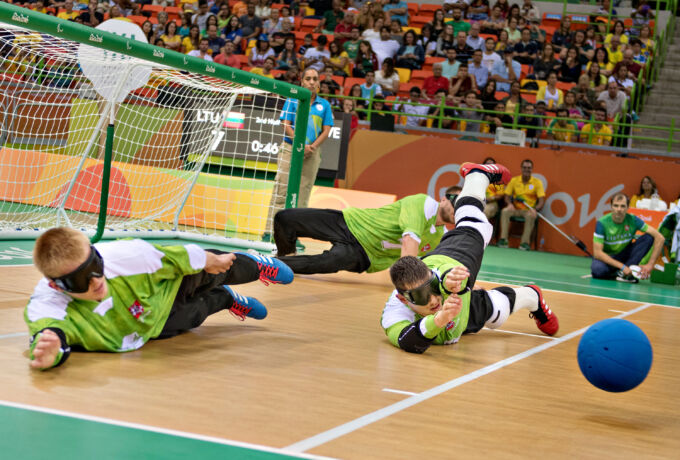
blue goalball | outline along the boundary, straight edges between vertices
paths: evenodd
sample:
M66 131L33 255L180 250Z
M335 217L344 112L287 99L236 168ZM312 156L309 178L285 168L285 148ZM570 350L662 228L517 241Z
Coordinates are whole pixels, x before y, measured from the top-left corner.
M626 320L620 319L606 319L596 323L587 330L581 339L578 348L578 361L581 371L587 380L596 387L609 392L622 392L630 390L639 385L646 377L651 367L653 354L650 342L644 332L636 325Z

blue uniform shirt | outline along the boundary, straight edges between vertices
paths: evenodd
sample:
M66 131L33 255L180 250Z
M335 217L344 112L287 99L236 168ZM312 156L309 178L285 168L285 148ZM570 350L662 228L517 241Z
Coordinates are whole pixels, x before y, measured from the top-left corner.
M322 131L324 126L333 126L333 121L332 110L329 102L317 95L314 101L311 103L307 128L306 141L306 145L310 145L318 138ZM290 98L286 100L279 120L286 120L290 122L293 129L295 128L295 118L299 100ZM284 141L292 145L292 140L285 135Z

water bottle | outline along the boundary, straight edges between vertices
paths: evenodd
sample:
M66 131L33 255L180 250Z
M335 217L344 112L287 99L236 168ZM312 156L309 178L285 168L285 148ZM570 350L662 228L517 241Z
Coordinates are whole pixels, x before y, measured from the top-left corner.
M650 210L657 210L657 209L659 206L659 197L658 193L654 192L651 197L650 206Z

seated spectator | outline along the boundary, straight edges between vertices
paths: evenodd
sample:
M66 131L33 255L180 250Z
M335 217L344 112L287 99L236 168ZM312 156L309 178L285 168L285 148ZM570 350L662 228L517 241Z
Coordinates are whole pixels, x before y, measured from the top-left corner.
M605 215L597 221L593 238L593 260L591 266L591 273L594 279L615 279L622 282L637 283L637 278L633 276L629 266L638 265L652 248L652 252L648 263L640 265L642 278L648 278L663 248L664 238L655 228L648 225L638 217L628 213L629 205L628 197L623 193L618 193L613 196L611 201L612 213ZM639 237L635 238L638 231L646 233Z
M164 33L160 37L164 42L167 48L176 51L181 51L182 40L181 36L177 34L177 25L174 21L167 23ZM215 55L219 53L219 49L213 53Z
M447 60L440 63L442 71L442 76L450 80L452 78L457 75L459 67L461 64L456 58L457 54L455 48L450 48L446 50L446 56Z
M514 114L517 110L517 112L521 111L526 103L526 101L521 95L521 89L519 81L513 81L510 87L509 95L501 100L505 105L505 109L507 113Z
M332 8L324 12L320 22L315 29L314 32L328 34L333 34L338 24L342 23L344 16L342 0L332 0Z
M383 19L378 19L374 21L372 28L368 28L363 31L361 35L362 39L370 41L375 40L379 40L381 36L381 30L384 25Z
M506 52L510 50L514 50L514 45L510 44L509 40L509 36L507 30L503 29L499 34L499 38L495 45L495 51L501 55L504 56Z
M447 24L442 34L440 34L437 40L436 49L435 55L441 57L445 57L447 49L455 47L455 38L453 32L453 25Z
M281 25L280 29L272 33L269 38L271 46L277 56L284 48L286 39L291 39L295 42L295 35L293 31L290 22L284 21L279 23Z
M557 76L556 72L552 71L548 73L547 85L539 89L536 96L536 101L545 101L548 110L555 108L563 103L564 96L562 91L556 87L557 80Z
M519 129L525 132L526 138L531 140L530 144L533 147L537 147L537 140L541 134L540 128L542 127L542 120L535 116L535 105L527 102L522 109L518 122Z
M445 14L443 9L435 10L433 22L426 24L430 26L431 38L436 41L438 37L443 31L445 27Z
M73 11L74 4L73 0L65 0L63 4L64 8L64 11L59 12L57 15L58 18L66 20L73 20L80 15L80 11Z
M508 18L508 26L504 29L508 35L508 44L513 46L521 40L521 32L518 28L518 20L515 18Z
M652 33L650 25L643 25L640 29L639 39L641 43L641 51L649 58L654 54L655 48L655 42L652 38Z
M472 28L477 22L475 21L483 21L488 19L489 13L489 5L488 0L471 0L466 12L466 17L472 21L476 22L472 24Z
M544 43L546 43L547 32L540 27L541 21L540 19L533 19L527 26L530 31L530 39L537 43L537 47L540 49L542 48Z
M504 102L498 101L493 108L493 113L488 113L484 115L484 119L488 124L488 129L489 133L495 133L498 127L512 128L513 122L513 117L506 112L506 107Z
M98 7L98 0L89 0L88 5L86 10L82 11L79 17L83 24L90 27L97 27L100 23L104 22L104 15ZM36 2L36 5L43 5L36 9L36 11L46 13L46 9L44 12L44 2Z
M630 208L636 208L639 201L643 199L651 199L654 194L659 200L663 200L659 195L656 183L650 176L644 176L641 180L638 193L632 196L630 200Z
M444 99L445 107L443 111L443 117L452 118L457 117L456 112L453 107L458 105L460 98L453 97L447 90L440 88L437 91L432 101L429 101L433 104L441 104L443 97ZM450 129L456 121L449 119L443 119L441 125L441 129ZM441 112L441 108L438 106L434 107L429 107L428 114L438 117ZM439 122L435 119L433 122L433 127L439 127Z
M487 84L488 78L489 73L487 69L482 63L482 51L478 49L474 50L472 60L468 64L468 72L473 76L474 76L476 88L479 89L483 88Z
M610 44L615 37L619 39L618 42L622 45L628 45L628 37L625 33L625 27L623 21L619 20L616 20L611 33L607 34L604 41L605 44Z
M649 25L649 21L656 18L650 7L647 0L643 0L639 2L637 9L634 9L631 15L633 22L632 26L628 32L631 37L636 37L640 35L640 30L642 26Z
M568 110L568 114L570 118L571 118L579 124L580 123L579 129L583 125L582 122L585 116L583 110L577 105L576 100L576 95L574 91L567 91L564 97L564 107Z
M410 115L406 117L406 127L417 127L426 125L426 118L423 117L428 114L428 107L420 105L414 105L401 103L401 104L396 103L394 109L397 111ZM417 103L421 103L421 90L416 85L409 90L409 102Z
M330 57L330 53L325 47L327 43L327 39L325 35L319 35L317 39L317 47L309 48L305 51L303 62L305 68L315 68L320 74Z
M209 41L209 49L212 56L216 56L220 52L221 48L225 45L226 41L221 37L217 33L217 25L213 24L208 25L206 37ZM166 43L168 43L163 35L162 37ZM176 38L179 39L179 37L175 35Z
M492 71L494 66L498 62L503 61L500 55L494 51L496 44L495 40L492 38L487 38L485 42L485 49L482 56L482 63L486 68L490 75Z
M523 4L521 7L521 15L527 22L538 19L541 20L541 14L539 8L533 4L531 0L524 0Z
M321 77L323 79L320 81L325 81L328 85L331 90L333 90L333 94L337 94L340 90L340 86L334 79L334 74L333 67L327 65L324 69L323 73Z
M383 10L388 13L389 17L392 22L397 22L403 26L407 26L409 17L408 6L406 2L402 0L391 0L383 6Z
M537 44L530 39L531 32L529 28L524 28L521 32L521 38L519 42L515 44L514 49L515 53L515 57L514 59L522 64L532 64L536 60L538 49Z
M226 40L230 40L235 46L236 50L240 49L241 41L243 38L243 32L241 26L240 19L236 16L232 16L229 20L228 25L224 28L223 34ZM191 38L191 29L189 35ZM199 27L196 27L197 32Z
M413 30L409 30L404 34L403 43L397 53L397 67L415 70L421 69L425 58L425 52L422 46L417 43L417 36Z
M628 69L626 65L622 65L618 67L618 72L609 77L608 82L610 83L614 82L618 86L619 90L623 92L626 96L630 97L633 88L635 84L633 80L628 77Z
M391 58L386 58L383 62L382 68L375 73L375 82L381 87L383 96L390 96L399 92L400 80L399 75L394 66L394 60Z
M586 74L582 74L579 78L577 86L571 90L575 93L577 107L580 107L583 112L585 118L589 118L593 108L596 102L597 96L596 92L590 88L590 82Z
M221 32L228 25L231 14L229 10L229 7L227 3L222 3L219 7L217 14L218 24L218 28Z
M222 48L220 53L213 57L214 62L220 64L229 66L235 68L240 68L241 66L240 61L234 53L234 44L230 41L226 41L225 45Z
M298 67L299 69L300 63L300 58L295 51L295 40L292 38L287 38L284 42L284 49L278 54L277 59L277 64L276 68L280 70L285 70L292 66Z
M474 132L478 133L481 129L481 125L480 121L484 118L483 108L480 100L478 100L476 91L471 90L464 94L463 102L459 105L459 109L457 111L457 116L464 119L466 121L464 132Z
M452 20L446 22L446 24L452 26L452 36L457 36L458 32L462 31L466 33L470 30L471 25L463 20L463 9L459 6L454 6L452 10Z
M485 110L493 110L498 102L495 95L496 91L496 82L493 80L489 80L486 85L482 90L480 99Z
M191 18L192 14L190 13L186 13L181 16L181 26L180 26L178 31L179 35L183 38L189 35L191 24Z
M186 54L190 56L198 57L205 60L213 62L213 60L209 52L209 42L207 38L202 38L199 43L199 48L193 50Z
M595 54L592 60L586 66L586 72L588 72L593 62L597 62L599 66L601 74L607 78L611 74L615 64L609 63L609 55L607 49L603 47L595 49Z
M590 88L599 93L605 89L608 81L606 76L602 74L599 63L595 61L591 62L586 74L588 79L589 85Z
M280 8L280 15L279 22L280 22L282 26L284 22L289 22L291 26L291 30L294 29L295 24L294 23L294 18L291 14L291 9L287 6L285 5Z
M601 107L596 107L593 112L594 114L595 122L587 123L581 130L581 142L588 143L593 145L608 146L612 143L612 131L606 123L607 117L607 113L605 109Z
M554 118L550 123L548 127L548 139L563 142L578 142L578 135L579 131L576 122L568 119L569 115L568 110L563 106L559 106L557 109L557 118Z
M367 100L375 96L383 96L382 89L379 85L375 83L375 72L371 70L366 72L365 79L365 83L360 85L362 97Z
M559 71L558 78L560 81L570 83L576 83L581 73L582 66L578 58L578 50L574 47L570 47L567 52L567 57L562 63Z
M611 41L608 46L606 44L605 47L607 50L609 58L610 64L614 65L623 60L623 51L619 37L613 36Z
M435 38L432 34L432 28L429 24L425 24L421 30L421 34L419 38L417 43L423 47L426 56L436 56L437 42L439 37Z
M499 32L506 27L506 22L504 17L500 6L496 3L491 10L491 15L487 19L480 22L481 26L481 32L487 34L493 34L498 36Z
M371 46L377 57L379 63L382 63L387 58L394 58L401 47L398 42L391 38L389 27L383 26L380 33L380 39L376 40L371 40Z
M547 42L543 45L543 49L540 53L540 56L533 62L533 75L536 80L547 80L548 74L551 72L557 72L561 66L561 62L554 58L554 48L552 44Z
M250 73L268 78L275 78L271 72L274 68L276 61L275 57L272 55L265 58L262 67L255 67L250 70Z
M622 66L626 67L628 71L627 74L627 78L631 79L633 82L637 82L639 76L642 69L642 66L633 60L634 52L632 48L627 48L623 53L623 59L615 65L612 72L612 76L616 76L621 79L622 77L619 72L619 68ZM638 43L638 39L631 39L634 40Z
M521 175L513 177L504 189L506 205L501 212L501 229L498 247L507 248L510 223L510 217L519 216L524 218L523 231L519 248L526 251L530 250L530 238L537 215L537 211L541 210L545 202L545 194L543 183L537 178L532 176L533 168L533 160L527 159L521 162Z
M324 80L320 82L319 88L319 93L325 95L324 97L334 109L340 107L340 104L338 100L335 96L336 92L335 88L330 86L328 80Z
M275 57L275 53L271 48L268 40L264 37L256 40L256 46L252 48L248 59L250 67L262 67L266 58L271 57Z
M441 63L435 63L433 66L433 75L426 78L423 83L422 87L427 96L432 97L435 95L436 91L440 88L446 89L448 92L450 85L450 80L447 78L442 76L442 67Z
M619 90L619 85L614 81L612 81L607 83L607 91L601 92L597 98L597 101L605 104L607 113L613 120L618 114L622 114L627 99L625 93Z
M471 25L469 34L466 39L466 43L473 51L478 49L480 50L484 49L485 39L479 35L480 31L480 27L479 23L475 23Z
M196 25L192 25L190 28L189 35L185 37L182 41L182 49L186 55L187 54L192 51L198 49L200 42L200 38L199 27Z
M349 58L353 63L355 60L359 49L360 39L360 35L358 27L353 26L350 32L350 38L343 43L343 48L347 53Z
M553 35L551 42L553 46L556 53L561 53L563 48L568 48L571 44L572 36L570 28L571 26L571 20L569 16L565 15L561 21L560 26Z
M332 67L334 75L346 77L349 76L350 69L349 68L349 58L346 52L334 41L329 44L329 51L330 57L327 61L323 61L328 65Z
M154 41L154 45L161 48L165 48L165 44L163 40L161 38L157 38L155 42Z
M243 39L247 41L259 39L258 38L262 32L263 21L255 14L255 4L250 2L247 6L247 13L239 18L242 27Z
M355 101L351 99L342 99L341 104L342 112L351 115L350 130L350 141L358 128L358 119L359 121L358 115L355 109Z
M376 54L373 51L370 42L363 40L360 43L358 52L355 61L354 67L352 71L353 77L360 78L365 77L367 71L375 71L379 68Z
M491 79L495 80L497 91L508 92L510 91L510 86L512 82L519 81L521 74L521 64L514 60L514 52L510 51L510 52L505 53L503 60L496 63L491 73Z
M157 36L155 32L154 33L153 25L150 21L146 20L142 25L142 31L147 40L148 44L154 44L156 40Z
M366 118L366 114L364 110L365 110L367 106L366 101L362 97L362 89L359 84L355 84L350 88L349 96L352 97L355 104L355 111L357 111L358 118L362 120Z
M648 61L648 56L642 52L642 45L641 41L637 38L633 38L629 41L632 53L632 58L633 62L641 66L645 65ZM627 58L624 52L624 60Z
M463 97L471 91L477 92L477 88L475 78L469 73L467 64L461 64L459 67L458 74L451 79L450 88L449 92L454 96L459 97Z
M298 54L303 57L307 50L313 48L313 34L309 33L305 35L303 39L303 43L298 50Z
M344 46L346 42L353 40L356 47L354 51L358 48L359 35L359 31L355 23L355 13L348 11L344 16L343 20L336 25L334 32L335 36L334 41L338 43L338 45L348 52L350 59L354 59L355 55L349 55L349 50ZM356 34L352 34L354 29L356 29Z
M584 30L576 30L573 35L573 40L570 48L575 48L577 51L577 57L580 65L584 66L593 58L595 50L586 42L586 36ZM564 48L563 49L564 56L561 56L562 59L566 58L566 52Z

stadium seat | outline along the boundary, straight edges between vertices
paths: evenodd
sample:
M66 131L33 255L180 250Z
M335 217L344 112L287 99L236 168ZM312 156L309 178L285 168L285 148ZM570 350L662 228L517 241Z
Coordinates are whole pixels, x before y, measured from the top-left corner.
M183 14L183 10L179 7L173 6L167 6L164 11L168 14L169 19L173 20L174 19L180 19Z
M320 21L319 19L307 18L303 18L301 22L300 30L306 32L311 32L319 25Z
M570 16L572 24L571 26L571 30L585 30L588 26L589 20L588 16L584 15L578 15L574 14Z
M424 16L418 15L410 18L409 22L409 26L422 28L424 25L432 21L432 17L428 16Z
M131 16L127 16L127 20L128 19L141 27L146 21L152 19L145 16L129 15Z
M556 84L556 88L561 90L564 92L568 91L575 87L577 85L574 83L562 82L558 81Z
M345 86L344 85L345 77L334 75L332 76L332 80L336 82L341 88Z
M528 92L523 91L522 90L521 95L524 100L529 103L534 104L536 103L536 92L532 91Z
M401 98L407 98L410 96L409 91L413 86L417 86L421 87L413 82L408 82L406 83L400 83L398 95Z
M405 83L409 81L411 77L411 71L410 69L400 68L395 68L399 75L400 81L400 83Z
M562 15L558 13L553 13L545 12L543 16L541 24L541 29L544 26L548 26L559 27L562 19Z
M152 15L156 15L159 12L164 10L164 7L160 5L156 5L148 4L142 7L142 11L146 11L151 12Z
M404 26L403 28L402 26L402 32L404 32L404 33L409 30L411 30L417 34L418 35L422 34L421 33L421 28L419 27Z
M445 61L446 59L442 57L426 57L424 63L422 67L422 70L426 70L430 72L432 71L432 68L435 63Z
M413 70L411 74L411 80L424 80L428 77L432 76L433 74L431 70Z
M530 74L531 72L531 66L528 64L521 64L521 73L520 80L526 78L526 76Z
M275 9L279 10L283 7L286 6L285 3L272 3L271 5L271 9Z
M418 14L421 15L425 16L429 16L431 21L434 17L434 14L436 10L442 9L442 5L440 3L439 5L435 4L421 4L419 7Z
M409 2L407 4L409 16L412 17L417 15L418 14L419 6L421 6L417 3L413 3Z
M352 89L350 88L356 84L362 85L361 84L365 83L365 79L364 78L346 77L344 81L344 87L347 88Z

